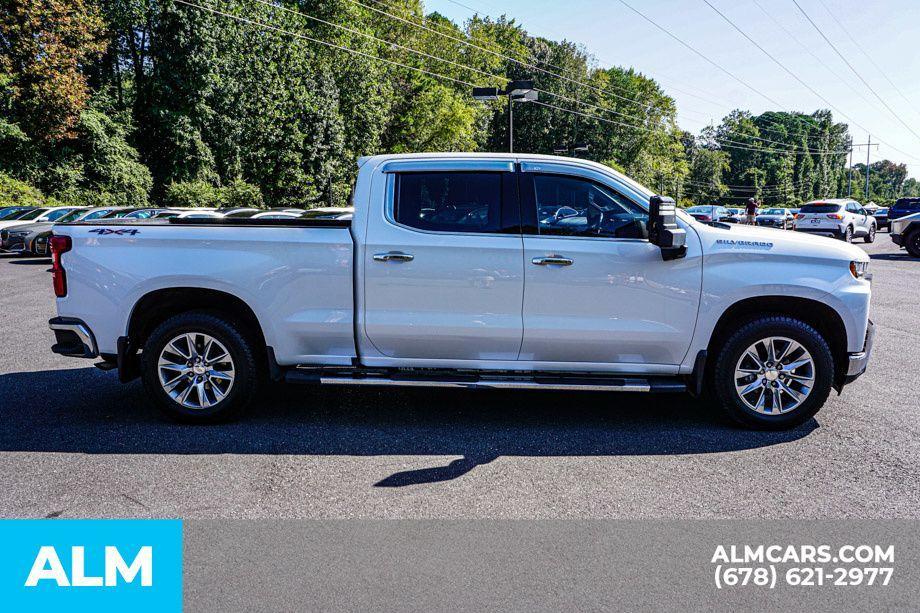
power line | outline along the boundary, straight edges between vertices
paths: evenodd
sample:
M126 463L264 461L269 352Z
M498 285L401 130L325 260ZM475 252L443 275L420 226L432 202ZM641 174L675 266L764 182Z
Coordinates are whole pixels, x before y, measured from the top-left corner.
M381 39L370 34L329 21L306 13L281 6L267 0L253 0L254 2L342 30L370 39L385 45L401 49L417 55L441 62L491 78L504 79L502 75L496 75L462 63L438 56L433 55L407 46ZM601 111L634 120L645 121L648 117L639 117L602 107L565 95L538 88L533 88L538 92ZM806 148L802 150L790 148L789 144L756 136L749 135L750 138L768 143L782 146L784 149L755 149L759 151L771 153L806 153L812 155L836 155L844 152L814 150ZM734 148L730 145L739 145L751 151L756 150L747 147L750 144L718 136L715 140L727 148ZM636 128L640 126L630 126Z
M892 87L907 103L916 114L920 115L920 113L911 101L901 90L896 84L882 69L872 58L869 54L836 16L823 0L818 0L826 11L840 28L849 38L854 45L858 48L879 74L881 74Z
M783 70L831 108L837 111L840 115L859 127L862 127L839 109L791 70L756 41L727 16L708 0L701 0L715 12L733 28Z
M915 131L900 117L862 76L817 25L796 0L792 0L793 3L813 27L841 59L860 80L875 96L890 113L907 129L916 137L920 140L920 135Z
M375 59L397 67L404 68L451 81L458 84L473 87L472 83L437 73L421 68L404 64L375 55L367 53L315 38L252 20L229 13L183 0L174 0L175 2L235 20L244 23L329 47L352 53L371 59Z
M759 10L775 24L792 40L818 62L841 83L845 83L851 90L855 94L864 100L868 104L873 105L864 94L856 88L851 86L849 82L830 66L807 45L803 43L769 11L765 9L759 0L752 0Z

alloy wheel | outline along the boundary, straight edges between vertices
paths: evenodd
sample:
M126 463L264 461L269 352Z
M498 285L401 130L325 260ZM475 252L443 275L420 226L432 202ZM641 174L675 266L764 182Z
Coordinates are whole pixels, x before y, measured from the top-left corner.
M157 366L157 371L161 387L175 402L189 409L205 409L217 404L225 398L233 386L235 375L233 359L225 346L215 338L205 333L192 332L178 335L168 342L160 353Z
M742 354L735 367L734 381L737 394L744 404L750 409L758 413L769 415L777 415L789 412L800 406L807 398L811 392L815 382L815 363L810 353L798 342L786 337L768 337L753 343Z

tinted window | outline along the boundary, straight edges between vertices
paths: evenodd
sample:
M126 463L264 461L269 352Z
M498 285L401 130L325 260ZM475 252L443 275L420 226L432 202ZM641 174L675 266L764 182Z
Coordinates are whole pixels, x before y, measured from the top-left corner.
M35 219L48 210L46 209L34 209L14 218L20 220L31 220Z
M429 173L406 173L398 175L394 208L394 218L400 224L424 230L450 232L499 232L501 228L502 179L500 173L433 172Z
M537 218L540 235L592 236L615 238L645 238L648 216L646 211L624 196L605 186L581 179L555 175L535 175L533 179L537 211L543 213L556 210L554 214Z
M73 212L73 209L60 209L49 212L47 216L47 221L55 221L59 219L72 212Z
M803 213L829 213L838 212L839 208L839 205L833 204L828 204L818 203L816 204L806 204L801 207L800 212Z
M910 211L920 211L920 199L898 199L892 208L893 209L899 211L909 210Z
M99 211L94 211L84 216L81 220L85 221L86 220L91 220L99 218L107 215L112 211L106 210L97 210Z
M0 210L0 219L14 219L18 215L24 214L28 209L14 207L8 209Z
M71 222L77 219L82 215L85 214L85 210L81 209L76 209L69 212L62 216L58 217L56 221L63 223Z

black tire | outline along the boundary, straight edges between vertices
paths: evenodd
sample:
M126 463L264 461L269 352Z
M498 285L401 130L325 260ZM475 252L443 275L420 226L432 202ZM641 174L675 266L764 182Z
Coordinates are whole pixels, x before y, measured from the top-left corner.
M814 416L827 400L833 383L834 361L828 344L818 331L806 323L790 317L780 316L769 316L756 319L744 325L729 337L717 354L712 383L718 401L725 414L732 420L749 428L768 430L779 430L792 428L803 423ZM800 344L811 354L814 365L814 384L809 394L801 404L786 413L773 414L759 413L747 406L735 388L735 368L744 352L757 341L774 336L782 336L793 340Z
M909 254L914 257L920 258L920 228L918 228L909 233L905 238L904 245Z
M189 423L210 423L232 419L240 416L252 401L260 381L260 374L252 343L233 322L220 315L201 311L192 311L171 317L155 328L144 344L142 356L141 373L144 386L149 396L163 413L174 419ZM158 360L166 344L185 333L205 334L214 338L225 347L233 363L234 379L226 395L217 402L206 408L188 408L171 397L161 384L158 371Z
M848 243L852 243L853 239L853 227L848 226L842 234L840 239Z
M876 228L874 225L870 227L869 232L864 239L864 243L873 243L875 239L876 233Z

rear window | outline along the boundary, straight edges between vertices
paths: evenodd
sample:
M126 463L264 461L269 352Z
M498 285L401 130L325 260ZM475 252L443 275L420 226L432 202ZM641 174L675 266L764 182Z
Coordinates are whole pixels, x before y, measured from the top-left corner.
M841 206L837 204L816 203L814 204L806 204L801 207L800 212L804 214L813 213L829 213L838 212Z
M920 211L920 199L898 199L892 208L893 209L899 211Z
M428 173L405 173L398 175L397 190L394 211L395 222L415 228L432 231L480 233L485 232L498 232L501 227L501 204L502 198L501 175L497 173L451 172L432 172Z

